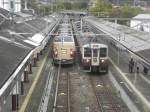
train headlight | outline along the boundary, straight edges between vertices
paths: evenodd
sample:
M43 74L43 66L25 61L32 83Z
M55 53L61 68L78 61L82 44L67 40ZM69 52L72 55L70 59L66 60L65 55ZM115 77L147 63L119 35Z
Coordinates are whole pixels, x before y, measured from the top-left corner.
M74 53L73 49L70 49L70 57L74 57Z
M106 61L103 59L100 61L103 63Z
M90 59L86 59L86 62L89 63L90 61Z
M54 52L55 57L59 56L58 55L58 51L57 50L55 51Z
M70 51L70 55L73 55L73 51Z
M57 53L59 52L55 51L55 55L59 54Z

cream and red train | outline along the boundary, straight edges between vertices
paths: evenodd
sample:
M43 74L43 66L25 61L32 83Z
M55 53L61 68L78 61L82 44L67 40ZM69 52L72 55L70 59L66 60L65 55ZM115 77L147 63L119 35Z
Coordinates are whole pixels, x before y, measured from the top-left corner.
M53 40L53 63L56 64L74 64L75 60L75 43L72 31L72 28L69 17L67 16L66 15L59 26L58 31L57 33L59 34L55 36Z

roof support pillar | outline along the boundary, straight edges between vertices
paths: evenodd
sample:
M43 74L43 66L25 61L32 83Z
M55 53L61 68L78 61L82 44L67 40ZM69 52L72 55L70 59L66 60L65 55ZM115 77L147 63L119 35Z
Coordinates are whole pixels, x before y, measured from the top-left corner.
M14 87L13 91L12 92L12 111L17 111L19 108L19 88L18 81L17 81L15 86Z
M34 56L33 61L33 66L36 67L37 65L37 60Z
M43 54L43 50L41 50L40 53L41 56Z
M27 83L29 82L28 71L28 65L25 69L24 74L24 82Z
M32 64L33 63L29 62L28 67L28 73L31 74L32 74Z
M37 61L39 61L39 53L37 53Z
M21 95L24 95L24 72L21 77Z
M2 112L2 107L3 107L1 102L0 105L0 112Z

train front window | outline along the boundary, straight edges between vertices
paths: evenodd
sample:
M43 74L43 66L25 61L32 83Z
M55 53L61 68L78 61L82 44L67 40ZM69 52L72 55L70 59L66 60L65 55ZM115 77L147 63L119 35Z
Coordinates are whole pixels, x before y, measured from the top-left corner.
M61 38L59 37L55 37L54 41L57 42L61 42Z
M84 48L84 57L91 57L91 48Z
M93 49L93 57L98 57L98 49Z
M100 57L106 57L107 55L107 48L100 48Z
M63 38L63 42L73 42L73 40L71 36L66 36Z

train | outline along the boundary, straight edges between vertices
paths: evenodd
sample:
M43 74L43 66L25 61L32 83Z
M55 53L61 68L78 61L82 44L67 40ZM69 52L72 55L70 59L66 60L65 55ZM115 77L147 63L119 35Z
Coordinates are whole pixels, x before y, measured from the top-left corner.
M80 54L80 58L82 67L84 72L100 72L107 73L109 69L109 65L108 50L108 46L105 44L101 44L103 43L98 42L98 40L96 36L91 30L88 26L83 26L82 31L78 31L82 28L79 27L79 23L78 25L73 25L74 29L74 32L78 32L78 34L76 36L76 41L77 41Z
M52 48L53 50L52 56L54 65L62 64L60 65L69 64L74 64L75 60L75 43L73 34L72 29L72 27L68 16L65 16L63 20L62 19L60 26L59 24L57 35L54 37L53 42Z
M103 72L107 73L108 71L108 46L104 44L96 43L90 43L83 45L81 48L81 59L83 60L81 60L83 68L85 72Z
M53 42L53 63L56 64L74 64L76 59L77 58L79 58L82 67L84 72L103 72L107 73L108 71L109 66L108 50L108 46L104 44L98 42L96 36L91 30L88 26L83 26L83 29L78 22L77 25L73 24L71 24L71 20L70 22L69 17L65 16L58 28L58 31L56 36L54 37ZM81 56L77 57L77 51L78 50ZM82 28L82 32L81 30ZM76 45L77 43L77 47Z

